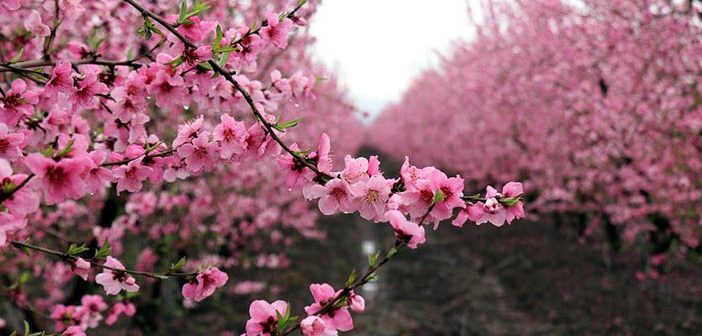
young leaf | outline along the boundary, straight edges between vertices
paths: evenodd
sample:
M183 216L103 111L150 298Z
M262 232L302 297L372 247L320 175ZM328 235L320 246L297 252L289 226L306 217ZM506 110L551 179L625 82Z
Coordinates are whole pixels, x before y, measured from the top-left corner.
M173 272L182 270L186 263L186 257L182 257L175 263L171 263L170 270L170 271L174 271Z
M10 63L15 63L20 61L23 55L24 48L20 48L20 49L10 61Z
M375 267L379 258L380 253L378 250L377 252L373 254L368 256L369 266L370 268Z
M347 287L351 287L355 281L357 277L357 274L355 269L353 269L346 281L345 286Z
M274 127L278 130L284 133L285 129L290 128L297 126L299 122L301 119L299 118L297 118L290 121L279 123L275 124Z
M108 240L106 238L103 244L95 253L95 254L94 258L99 259L104 259L111 254L111 248Z

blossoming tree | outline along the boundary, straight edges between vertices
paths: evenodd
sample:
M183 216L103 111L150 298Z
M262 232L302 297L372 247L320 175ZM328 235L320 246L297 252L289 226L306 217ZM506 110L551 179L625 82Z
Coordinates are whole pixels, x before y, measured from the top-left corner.
M318 3L278 1L258 2L201 1L73 0L11 0L0 3L0 103L0 246L5 297L27 314L37 314L53 321L55 331L64 335L83 335L102 324L113 325L122 315L133 316L139 308L135 298L147 282L175 281L182 285L183 304L193 305L212 296L219 288L236 281L236 267L250 267L253 252L258 267L282 267L287 263L282 247L293 244L295 233L312 238L321 236L313 224L317 214L304 200L316 200L321 214L355 213L370 221L389 224L395 233L395 245L372 257L365 272L355 273L337 291L330 284L310 284L313 302L304 309L305 318L296 317L286 301L252 301L245 335L287 335L297 331L305 335L332 335L353 329L352 313L364 312L365 302L355 291L373 279L377 271L404 247L415 249L425 242L425 225L437 225L460 212L453 224L461 227L466 220L499 224L524 216L521 183L507 183L501 193L489 186L486 195L465 195L462 177L449 177L435 167L416 168L406 159L397 179L384 176L377 157L344 156L343 165L331 153L352 153L360 142L354 109L332 77L310 60L305 47L313 41L303 28ZM130 244L135 236L152 244L144 248ZM77 284L67 293L69 282Z
M443 59L440 69L427 71L415 81L400 103L389 108L377 121L371 134L373 142L389 153L410 152L418 163L432 162L458 172L471 181L524 179L535 199L532 209L545 214L556 212L578 213L586 220L585 235L605 226L616 239L618 234L629 242L640 240L648 243L652 264L659 264L671 246L682 246L676 252L699 248L702 219L702 136L701 45L700 1L543 1L489 1L483 7L483 17L474 40L459 43L452 54Z

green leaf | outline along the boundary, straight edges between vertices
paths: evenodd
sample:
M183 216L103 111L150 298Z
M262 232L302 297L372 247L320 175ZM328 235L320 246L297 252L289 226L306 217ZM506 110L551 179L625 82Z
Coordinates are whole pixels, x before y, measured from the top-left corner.
M223 37L223 33L220 25L218 24L216 27L216 34L215 39L213 43L213 48L212 46L213 51L218 50L220 47L221 41Z
M435 192L433 200L433 204L439 203L440 202L444 200L445 196L441 190L439 189L438 188Z
M368 256L369 266L370 268L375 267L379 258L380 254L380 253L378 250L376 253Z
M351 287L355 281L357 277L357 274L355 269L353 269L346 281L345 286L347 287Z
M392 247L387 253L387 257L390 258L391 258L396 255L399 251L397 247Z
M21 48L13 57L10 61L11 65L13 63L19 62L21 59L23 55L23 48Z
M30 326L28 322L29 321L24 320L23 323L24 331L25 335L28 335L30 332Z
M186 0L181 0L180 5L180 10L179 17L177 21L177 23L181 23L186 19L187 13L187 4Z
M500 199L500 203L506 206L513 206L517 204L521 199L521 196L516 196L518 197L512 197L504 198Z
M173 271L173 272L182 270L186 263L186 257L182 257L175 263L171 263L170 270Z
M299 122L301 119L299 118L297 118L290 121L279 123L275 124L274 127L278 130L284 133L285 129L290 128L297 126Z
M164 280L169 279L169 277L165 275L161 274L153 273L155 274L152 274L154 277L159 279Z
M95 254L94 258L99 259L104 259L111 254L111 248L108 240L106 238L103 244L95 253Z
M66 253L67 255L71 256L75 256L89 250L90 249L83 244L79 246L76 244L71 244L68 249Z
M307 2L307 0L299 0L298 2L298 6L302 6L306 4Z
M202 3L198 0L196 0L192 7L189 9L187 8L187 4L185 0L182 0L180 7L180 12L179 17L176 24L192 24L194 23L188 19L192 17L200 14L211 7L208 3Z

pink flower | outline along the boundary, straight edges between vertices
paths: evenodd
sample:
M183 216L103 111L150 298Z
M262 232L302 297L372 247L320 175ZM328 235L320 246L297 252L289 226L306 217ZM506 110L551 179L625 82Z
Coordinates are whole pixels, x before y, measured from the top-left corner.
M204 121L204 117L201 115L195 119L185 123L178 126L178 131L176 137L172 143L172 147L176 148L188 142L197 137L200 133L203 126Z
M414 222L408 221L402 213L396 210L391 210L385 213L385 219L389 221L395 232L395 236L400 240L406 242L409 248L416 249L419 244L423 244L426 240L424 227L420 226Z
M91 268L91 264L87 261L82 258L78 257L72 266L74 273L81 278L86 281L87 281L90 273Z
M227 114L224 114L220 117L221 123L215 127L213 134L213 139L219 143L220 155L221 158L226 160L231 158L235 154L237 155L242 154L246 146L246 139L247 135L246 128L243 122L237 121Z
M185 85L183 78L179 75L172 75L165 70L158 70L154 79L147 87L149 94L156 99L155 100L157 106L169 109L181 109L188 97L188 90Z
M77 87L73 92L69 99L74 108L79 108L92 109L98 107L99 99L98 94L107 94L109 91L108 86L98 80L98 76L100 72L100 67L93 65L84 65L84 75L83 79L77 82Z
M4 0L2 3L2 5L6 8L11 11L14 11L20 8L21 8L21 0Z
M341 173L341 177L350 184L352 185L359 182L364 182L369 179L368 170L369 164L367 159L362 157L358 158L354 158L347 154L344 159L345 163L345 169Z
M305 166L305 164L287 152L281 155L278 159L279 165L283 168L287 170L287 175L285 185L290 190L313 180L315 176L314 172ZM291 144L290 149L297 152L300 150L297 144Z
M332 160L329 154L331 149L330 144L330 140L329 136L324 132L320 137L318 148L316 152L310 154L310 159L311 159L317 162L317 169L321 172L326 173L330 173L332 169Z
M359 210L360 214L364 219L373 220L378 219L383 213L391 191L392 182L379 175L371 177L367 182L361 182L354 184L351 188L354 196L360 199L360 206Z
M143 182L149 178L153 170L151 167L145 166L141 163L143 158L139 158L130 162L126 165L122 165L112 171L117 182L117 191L118 193L125 190L132 192L137 192L142 189Z
M217 156L216 152L218 147L217 142L210 142L206 131L205 133L199 135L190 143L186 143L177 148L178 157L184 158L187 168L190 173L196 174L208 170L213 166Z
M336 329L328 328L324 320L317 316L308 316L299 323L301 328L303 336L335 336L339 334Z
M310 315L318 314L322 308L334 300L337 296L337 292L328 284L311 284L310 289L315 301L315 303L305 307L305 312ZM348 331L354 329L353 321L347 306L319 316L324 322L329 329L333 329L341 331Z
M349 305L352 311L356 312L357 313L363 313L365 310L365 299L361 296L357 294L352 290L349 295L349 299L350 301Z
M102 273L96 275L95 282L103 286L108 295L116 295L122 290L129 292L135 292L139 290L139 287L136 283L135 279L127 273L119 270L125 270L125 267L116 259L110 256L108 256L104 265L118 270L115 270L104 268Z
M33 187L29 186L29 185L15 191L11 196L2 202L2 206L6 208L12 215L22 216L30 214L34 212L38 209L40 201ZM0 159L0 183L4 184L6 183L18 186L26 180L28 176L25 174L17 174L13 175L12 168L9 162L3 159ZM21 218L14 218L8 222L15 222ZM5 219L10 219L10 217L6 217Z
M354 197L348 184L344 181L340 179L332 179L323 186L318 184L314 184L306 187L303 190L304 197L308 200L320 198L318 205L321 212L326 215L330 215L340 211L344 213L351 213L357 210L360 204L359 200Z
M509 225L514 219L523 218L525 214L522 201L518 200L514 205L506 205L501 202L507 199L518 199L523 193L522 183L516 182L509 182L502 188L502 193L498 193L496 189L491 186L486 187L485 202L480 201L473 204L468 204L458 215L451 224L458 226L462 226L466 220L474 221L479 225L486 222L490 222L499 227L505 224L505 220Z
M81 175L89 168L89 164L84 157L63 159L57 162L38 153L34 153L27 156L24 162L35 175L38 182L39 189L43 190L44 194L44 198L47 204L55 204L67 198L79 199L85 194L85 182Z
M54 100L54 102L59 92L70 93L73 89L72 67L70 62L64 61L59 61L54 67L51 75L44 88L44 94Z
M32 115L34 109L33 105L38 103L38 91L27 90L27 84L21 79L17 79L12 82L11 87L0 100L0 122L6 123L8 125L15 125L20 118Z
M30 14L24 23L25 28L30 32L36 37L44 37L50 35L50 27L44 24L41 17L40 13L33 9Z
M441 173L437 183L435 183L435 187L443 194L443 199L435 204L431 214L437 226L440 220L451 218L453 209L464 207L465 203L461 197L463 196L464 180L459 176L450 178L446 178L445 174Z
M79 326L70 326L60 335L65 336L86 336L86 334L83 329Z
M126 316L134 316L136 312L136 309L133 303L126 301L121 301L114 304L111 308L108 313L108 317L106 318L105 322L108 326L112 325L116 322L120 315L124 314Z
M286 17L281 20L277 13L270 12L265 15L268 24L260 29L260 34L264 41L271 43L275 46L280 49L286 48L288 43L287 40L289 30L293 27L293 22Z
M246 323L246 336L269 336L277 334L277 314L283 316L287 314L288 306L286 302L279 300L272 303L269 303L263 300L256 300L251 303L249 310L250 318Z
M66 328L68 326L75 326L82 331L82 329L77 326L81 321L81 317L79 313L77 313L77 307L72 305L66 306L62 304L59 304L52 307L52 310L50 316L55 322L54 328L57 330L61 330Z
M25 139L25 135L21 133L9 133L7 124L0 123L0 158L6 159L10 161L14 161L22 156L22 152L20 148L23 144Z
M81 306L77 310L77 314L81 315L81 321L80 325L84 330L90 328L96 328L101 320L103 319L101 312L107 309L107 305L104 301L102 297L98 295L86 295L81 298Z
M113 176L110 170L101 166L106 160L107 154L103 151L94 151L88 154L93 164L91 166L85 179L86 183L86 187L89 193L95 193L99 191L107 185L111 181Z
M511 206L506 206L506 220L509 225L515 219L519 219L525 217L525 212L523 202L520 200L515 204ZM514 198L519 197L523 195L523 186L521 182L509 182L502 188L502 193L503 197L508 198Z
M182 296L187 299L192 299L198 302L212 295L216 288L222 287L227 281L228 277L226 273L221 272L218 268L214 267L204 271L197 275L195 279L182 287Z

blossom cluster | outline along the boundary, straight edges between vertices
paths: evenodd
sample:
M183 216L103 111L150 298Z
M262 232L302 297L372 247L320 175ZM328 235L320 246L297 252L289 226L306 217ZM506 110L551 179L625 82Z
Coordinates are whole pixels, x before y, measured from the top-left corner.
M476 39L460 43L442 62L440 69L428 70L414 82L401 101L381 114L368 135L387 153L412 153L415 162L436 164L460 173L471 182L522 180L535 197L531 209L545 215L556 213L578 214L584 224L582 231L586 236L597 234L606 226L619 234L624 242L650 241L649 254L669 253L668 246L681 246L683 251L699 250L702 219L702 147L699 140L702 129L701 42L700 7L697 1L615 1L595 0L574 4L569 1L491 1L491 9L476 27ZM480 213L469 211L462 217L475 218Z
M291 11L286 1L255 2L183 1L176 9L171 1L103 0L38 1L18 0L0 4L0 245L2 268L12 282L13 303L20 308L50 310L57 331L67 335L81 335L102 323L104 311L111 307L104 323L112 326L120 315L133 316L138 308L130 298L149 287L142 282L180 278L183 307L191 308L230 282L227 272L234 269L286 267L288 263L285 252L298 234L309 239L323 236L313 225L317 215L304 200L316 200L321 214L356 213L370 221L388 223L396 238L396 249L406 246L415 250L426 241L425 225L433 223L434 227L460 213L453 225L461 226L466 219L500 225L524 216L521 183L508 183L500 193L490 186L485 196L464 196L464 179L450 176L435 167L416 168L406 159L397 179L384 176L378 157L362 158L344 154L356 151L360 141L355 111L334 77L311 61L305 50L313 39L297 27L306 25L318 1L300 1ZM300 327L305 335L332 335L354 329L350 311L363 312L366 302L353 290L370 280L371 276L391 255L339 291L324 283L309 286L315 302L304 309L308 315L294 327L286 302L253 301L246 335L277 335ZM65 305L69 280L100 284L107 296L82 295L81 305ZM38 299L32 298L26 275L44 279ZM137 255L134 268L121 263L129 255ZM18 270L31 268L33 273L16 277ZM317 149L309 149L303 144L318 140ZM331 139L339 143L332 152ZM304 123L306 132L295 132Z

